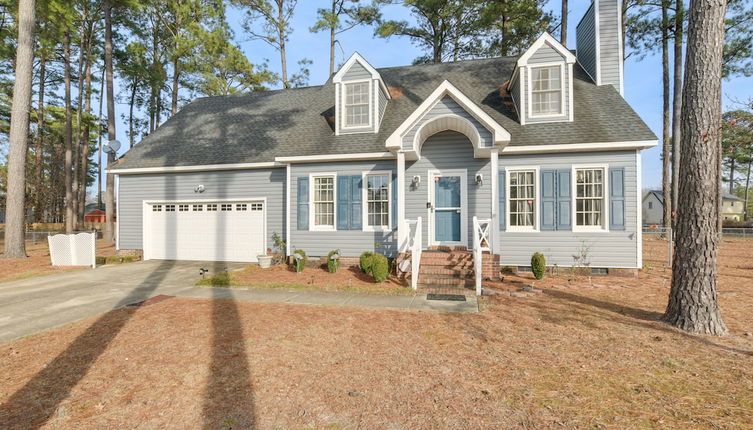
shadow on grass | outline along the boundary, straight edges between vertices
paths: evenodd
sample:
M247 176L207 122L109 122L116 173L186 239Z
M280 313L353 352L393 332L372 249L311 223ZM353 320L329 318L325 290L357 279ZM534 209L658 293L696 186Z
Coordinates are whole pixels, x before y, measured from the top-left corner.
M4 429L33 429L41 427L54 415L60 404L87 373L93 364L137 311L137 307L118 308L147 299L163 280L175 263L170 261L165 261L156 268L133 290L114 307L115 310L102 315L66 348L6 401L0 408L0 426Z

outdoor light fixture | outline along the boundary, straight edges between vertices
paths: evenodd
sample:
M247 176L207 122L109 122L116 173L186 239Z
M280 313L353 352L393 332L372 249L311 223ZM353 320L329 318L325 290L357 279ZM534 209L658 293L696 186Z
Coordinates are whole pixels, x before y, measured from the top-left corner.
M194 190L195 193L202 193L206 190L205 189L204 185L198 185Z
M483 183L483 174L479 173L475 175L475 179L476 185L481 186Z
M413 183L414 188L418 188L421 181L421 179L420 175L415 175L412 180L412 185Z
M203 267L199 269L199 273L202 278L204 278L204 276L208 271L209 270L205 267Z

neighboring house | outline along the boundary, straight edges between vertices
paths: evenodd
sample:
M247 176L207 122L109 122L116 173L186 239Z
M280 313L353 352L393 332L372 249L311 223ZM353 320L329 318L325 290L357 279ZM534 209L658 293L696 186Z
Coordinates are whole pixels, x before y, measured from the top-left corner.
M663 225L663 209L664 199L662 190L651 190L644 194L643 203L643 225ZM722 196L722 220L739 221L744 220L744 201L745 200L726 192Z
M289 253L300 248L312 256L322 256L338 248L344 257L355 257L367 250L395 256L412 234L408 224L422 217L422 247L449 246L470 248L473 244L473 217L492 221L489 244L504 266L528 266L533 252L544 252L549 265L572 266L574 255L587 248L591 268L641 268L641 150L657 145L657 137L624 100L620 0L596 0L577 27L577 55L545 33L521 56L375 69L359 54L354 54L329 81L319 86L197 99L126 153L110 171L118 175L118 250L143 251L145 259L228 260L251 262L274 246L273 233L281 235Z
M745 202L744 199L740 198L729 193L724 193L722 207L722 219L732 221L744 221L744 213L745 211L744 206Z

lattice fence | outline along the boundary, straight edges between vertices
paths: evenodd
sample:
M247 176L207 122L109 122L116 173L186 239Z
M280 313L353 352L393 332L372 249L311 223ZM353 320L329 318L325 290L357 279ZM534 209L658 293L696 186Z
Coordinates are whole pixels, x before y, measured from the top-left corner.
M95 255L96 251L96 233L79 233L70 235L62 234L48 236L48 242L52 264L52 266L91 266L93 269L96 265Z

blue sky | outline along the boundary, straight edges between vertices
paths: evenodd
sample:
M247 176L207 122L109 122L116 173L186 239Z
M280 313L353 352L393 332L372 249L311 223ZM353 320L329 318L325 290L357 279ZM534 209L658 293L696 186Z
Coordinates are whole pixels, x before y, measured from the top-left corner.
M308 28L316 21L316 9L327 5L327 1L300 0L293 19L294 31L288 44L288 60L290 75L297 69L297 61L303 58L312 59L310 85L320 85L328 78L328 33L311 33ZM653 54L640 61L630 58L625 64L625 98L657 135L661 136L661 64L659 56ZM358 27L344 34L341 38L343 52L338 49L336 56L337 64L341 63L355 51L359 52L375 67L407 65L423 53L406 38L383 39L374 37L372 27ZM228 19L235 33L236 39L252 63L260 63L267 59L272 70L279 71L279 54L261 41L247 41L240 26L242 14L231 7L228 11ZM661 187L661 172L660 145L642 153L643 187ZM723 81L723 105L726 109L735 107L733 100L747 100L753 96L750 80L745 78L734 78ZM570 1L568 48L575 49L575 26L590 5L588 0ZM391 4L383 9L384 16L393 19L413 20L405 7ZM118 138L126 144L125 124L122 120L118 126ZM560 8L560 1L550 1L548 7L558 16ZM125 112L128 106L122 105L118 107L119 112Z

